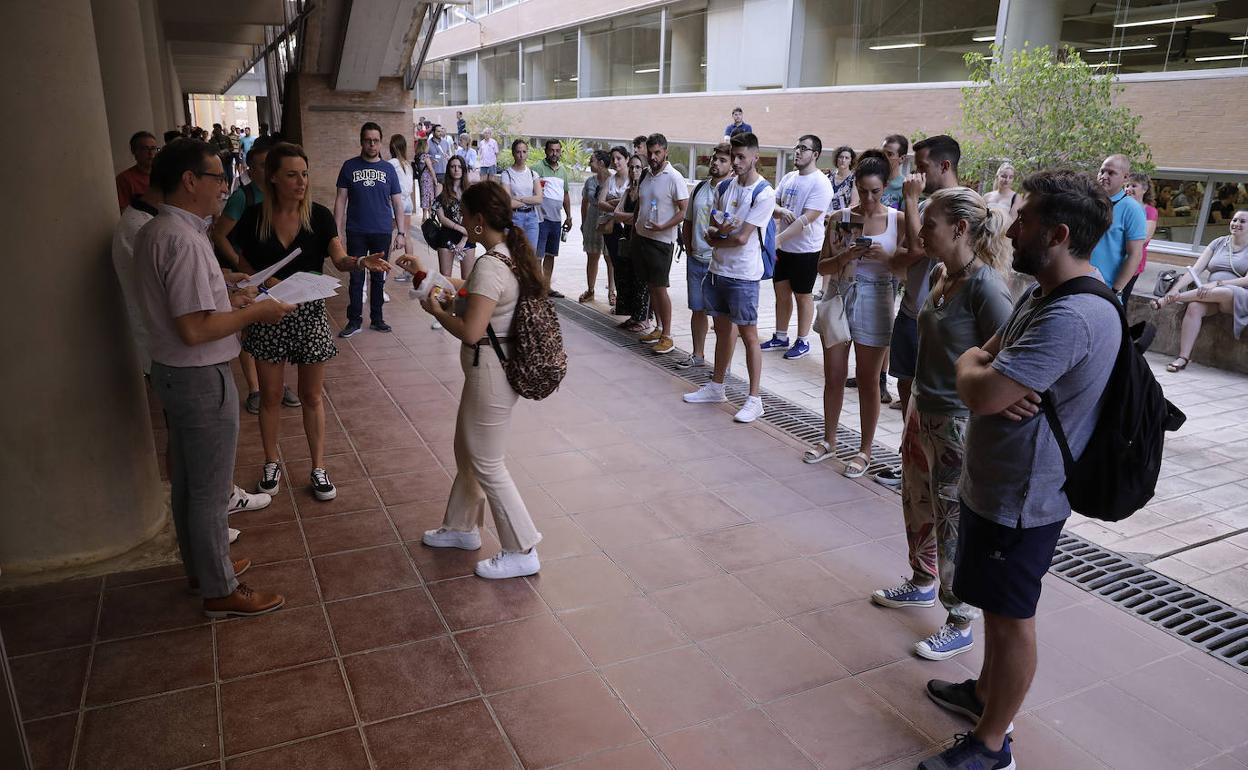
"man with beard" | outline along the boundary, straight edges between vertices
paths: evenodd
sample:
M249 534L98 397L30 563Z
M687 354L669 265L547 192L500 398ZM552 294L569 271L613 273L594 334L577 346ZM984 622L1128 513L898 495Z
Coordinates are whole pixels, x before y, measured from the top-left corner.
M1096 274L1089 261L1093 249L1112 222L1112 205L1104 190L1089 176L1066 171L1037 172L1023 182L1024 203L1008 232L1014 247L1013 269L1036 277L1038 284L1025 294L1002 329L981 348L972 347L957 360L957 392L970 411L961 484L961 514L954 594L985 613L985 652L980 677L958 683L930 680L926 692L939 705L977 721L976 727L943 753L920 764L920 770L1008 770L1014 768L1008 732L1032 682L1037 662L1035 614L1043 580L1071 507L1063 488L1066 479L1062 456L1046 419L1038 415L1041 392L1052 400L1075 458L1082 454L1094 429L1122 336L1117 308L1100 296L1073 294L1050 300L1051 293L1070 280Z
M670 271L678 228L684 220L689 194L684 177L668 163L668 141L662 133L653 133L646 138L646 158L648 162L648 171L639 184L639 204L631 244L631 256L637 276L646 283L650 296L650 305L658 317L658 327L640 338L643 343L652 345L655 354L667 354L675 348L672 333L672 306L669 294Z

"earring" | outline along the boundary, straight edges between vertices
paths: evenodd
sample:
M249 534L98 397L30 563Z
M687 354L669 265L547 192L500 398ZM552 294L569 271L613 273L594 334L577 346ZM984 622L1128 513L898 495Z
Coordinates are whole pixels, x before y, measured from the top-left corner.
M473 228L473 231L474 235L480 235L482 232L482 228L479 224Z

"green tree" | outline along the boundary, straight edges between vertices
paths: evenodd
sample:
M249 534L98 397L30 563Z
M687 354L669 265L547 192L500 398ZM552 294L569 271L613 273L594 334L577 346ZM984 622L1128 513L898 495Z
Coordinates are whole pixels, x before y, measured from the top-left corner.
M1047 168L1066 168L1094 172L1110 154L1122 154L1131 159L1134 170L1148 172L1153 169L1152 154L1139 133L1140 117L1114 101L1123 89L1110 74L1082 60L1074 48L1062 47L1056 57L1048 46L1018 50L1007 57L996 46L991 57L971 52L965 57L974 85L963 88L963 162L959 171L966 180L991 180L999 163L1009 160L1021 175Z
M501 169L513 163L510 147L512 141L516 136L516 127L521 123L522 111L518 108L505 106L497 101L478 108L467 117L469 132L478 137L485 128L493 129L494 138L498 142L500 150L497 162Z

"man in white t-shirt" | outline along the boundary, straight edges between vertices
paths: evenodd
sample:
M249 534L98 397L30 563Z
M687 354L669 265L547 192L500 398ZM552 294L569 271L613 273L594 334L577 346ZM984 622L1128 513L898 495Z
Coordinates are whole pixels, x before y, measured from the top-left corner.
M784 350L784 358L790 360L802 358L810 354L808 339L814 316L813 288L817 277L817 265L825 234L824 214L830 208L833 194L830 179L816 167L823 145L817 136L808 134L799 138L794 148L796 170L786 174L779 184L774 214L777 228L777 259L772 281L776 299L776 330L771 339L761 345L763 351ZM794 304L797 308L797 337L790 348L788 337L788 327Z
M735 134L730 141L734 177L722 185L723 189L718 195L707 236L713 250L709 272L703 284L705 308L713 318L716 337L715 359L712 380L693 393L685 394L684 400L689 403L715 403L727 401L723 383L731 363L738 332L745 348L749 381L749 397L733 419L739 422L752 422L765 412L760 398L762 354L758 344L757 319L759 284L764 274L763 238L760 230L769 226L775 207L775 190L757 174L758 140L752 132Z
M668 292L671 265L678 228L684 220L689 195L685 178L667 162L668 143L664 135L655 132L645 139L649 173L644 176L639 185L639 200L632 237L629 244L630 256L637 279L645 282L649 290L651 308L658 317L658 327L639 339L644 343L654 345L653 351L658 354L670 353L674 348L671 332L672 306ZM623 199L616 211L623 213Z

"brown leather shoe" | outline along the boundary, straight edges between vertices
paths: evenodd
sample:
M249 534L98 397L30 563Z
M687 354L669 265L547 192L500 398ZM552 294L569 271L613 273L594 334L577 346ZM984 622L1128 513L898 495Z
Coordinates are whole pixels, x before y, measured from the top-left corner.
M233 561L233 566L235 577L240 576L250 568L251 564L250 559L245 558ZM194 595L200 595L200 588L198 579L191 576L188 580L188 591Z
M203 600L203 613L210 618L224 618L230 616L252 616L264 614L276 610L284 605L285 597L281 595L256 591L241 581L233 593L225 597Z

